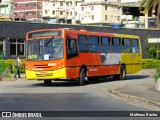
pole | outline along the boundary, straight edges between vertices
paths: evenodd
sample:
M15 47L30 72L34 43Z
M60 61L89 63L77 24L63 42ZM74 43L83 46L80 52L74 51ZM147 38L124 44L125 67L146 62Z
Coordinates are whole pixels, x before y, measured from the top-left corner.
M158 54L159 56L158 51L158 43L157 46L157 50L156 63L156 70L158 70Z

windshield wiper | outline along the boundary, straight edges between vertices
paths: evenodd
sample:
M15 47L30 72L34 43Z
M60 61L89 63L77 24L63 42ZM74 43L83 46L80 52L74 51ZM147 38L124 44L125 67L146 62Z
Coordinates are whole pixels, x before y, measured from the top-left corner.
M55 36L51 37L45 45L45 47L51 42L54 37Z

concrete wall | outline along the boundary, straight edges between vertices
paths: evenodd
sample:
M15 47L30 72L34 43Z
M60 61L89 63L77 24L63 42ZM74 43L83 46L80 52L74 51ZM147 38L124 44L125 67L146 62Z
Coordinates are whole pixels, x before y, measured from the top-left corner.
M39 29L56 28L73 28L77 30L84 29L88 30L89 31L99 31L103 32L114 33L127 34L136 35L140 36L141 40L141 42L143 50L143 58L147 57L146 53L145 55L146 48L145 50L144 42L147 38L149 36L153 37L157 37L160 38L160 31L158 30L150 30L134 29L116 28L105 27L87 26L79 26L59 24L48 24L34 23L16 22L0 22L0 37L18 38L21 38L25 39L25 36L28 31Z

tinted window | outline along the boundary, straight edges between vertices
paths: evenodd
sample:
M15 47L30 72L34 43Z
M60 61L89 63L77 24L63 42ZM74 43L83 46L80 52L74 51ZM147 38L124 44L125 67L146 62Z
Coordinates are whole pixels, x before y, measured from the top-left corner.
M110 45L110 38L106 37L102 37L102 45Z
M130 39L128 38L123 38L122 43L123 41L123 45L128 46L130 46Z
M112 47L114 52L117 53L121 53L122 51L122 45L121 47L120 43L121 45L120 38L114 38L113 37L112 42L113 47Z
M130 39L128 38L123 38L122 40L123 48L123 52L126 53L130 53L131 52Z
M88 44L87 37L88 36L83 35L79 35L78 40L79 40L79 44Z
M89 44L90 42L89 47L90 52L95 53L96 53L100 52L101 48L100 50L99 39L99 37L97 36L89 36Z
M89 52L89 47L87 37L86 35L80 35L78 36L79 46L79 51L82 52Z
M139 44L137 39L132 39L132 52L135 53L140 53L140 51Z
M137 39L132 39L132 46L137 46L138 47L139 46L138 41Z
M112 43L114 45L120 45L120 38L113 38Z
M98 45L99 43L99 37L93 36L89 36L89 42L90 44L94 44Z

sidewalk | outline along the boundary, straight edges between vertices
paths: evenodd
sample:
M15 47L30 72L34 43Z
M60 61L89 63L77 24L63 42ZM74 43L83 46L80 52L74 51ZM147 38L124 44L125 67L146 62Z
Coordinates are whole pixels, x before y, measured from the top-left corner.
M117 88L112 88L112 90L110 91L108 90L109 93L113 94L118 96L129 100L134 101L141 103L143 103L154 106L154 107L158 107L158 110L160 110L160 91L156 91L155 86L155 82L153 78L154 70L142 70L137 74L146 75L150 76L150 77L146 79L144 77L143 80L139 80L129 81L128 84L123 85Z

